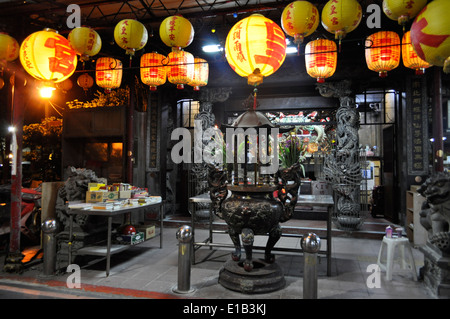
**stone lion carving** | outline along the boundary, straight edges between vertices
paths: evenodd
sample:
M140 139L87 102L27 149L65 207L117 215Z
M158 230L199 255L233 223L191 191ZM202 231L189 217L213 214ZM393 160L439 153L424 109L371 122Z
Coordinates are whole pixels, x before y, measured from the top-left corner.
M444 253L450 253L450 233L449 229L450 221L450 174L441 172L428 178L417 191L426 199L422 207L420 222L428 232L430 243L436 246Z

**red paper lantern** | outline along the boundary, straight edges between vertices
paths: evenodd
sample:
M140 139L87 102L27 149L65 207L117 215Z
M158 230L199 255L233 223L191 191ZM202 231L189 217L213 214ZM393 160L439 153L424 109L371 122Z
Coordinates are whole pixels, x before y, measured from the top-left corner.
M167 78L167 73L166 66L163 65L163 61L167 58L164 55L154 52L150 53L147 53L142 56L140 62L140 69L141 81L145 84L150 86L150 90L156 91L157 86L161 85L165 83Z
M112 89L119 88L121 83L122 77L122 63L120 60L108 57L103 57L96 60L96 82L98 86L104 88L107 93L110 93Z
M403 63L405 67L413 69L416 71L416 75L424 74L426 68L428 68L432 65L419 57L415 51L411 42L410 30L403 35L402 42L402 57Z
M380 77L386 77L388 72L398 67L400 60L400 39L396 32L389 31L382 31L375 33L366 38L365 45L365 57L368 68L373 71L378 72Z
M187 84L193 87L195 91L198 91L202 86L206 86L208 82L209 74L209 66L206 60L197 57L195 58L194 59L194 72L192 80Z
M323 83L325 79L333 75L335 72L337 64L337 47L335 42L330 40L323 39L319 39L310 42L306 45L305 50L305 62L307 73L312 77L316 78L318 83Z
M185 84L187 84L193 79L194 71L194 58L192 54L186 51L180 50L174 50L168 54L169 62L167 66L167 77L170 83L176 84L178 89L183 89Z
M77 84L81 87L82 87L85 92L94 85L94 81L93 79L89 74L85 73L81 75L80 75L77 80Z

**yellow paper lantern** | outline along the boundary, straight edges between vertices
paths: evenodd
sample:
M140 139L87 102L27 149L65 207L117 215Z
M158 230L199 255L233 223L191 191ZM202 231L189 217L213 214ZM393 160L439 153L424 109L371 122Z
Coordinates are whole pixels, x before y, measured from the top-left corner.
M248 79L248 84L256 86L262 83L263 79L277 71L284 61L286 56L286 42L283 30L275 23L271 20L259 14L254 14L241 20L232 27L227 36L225 47L227 61L233 70L239 75Z
M192 80L194 72L194 58L192 54L186 51L180 50L174 50L168 54L168 58L169 62L167 66L167 77L170 83L176 84L178 89L183 89L185 84L187 84Z
M195 91L197 91L202 87L207 85L209 76L209 66L206 60L196 57L194 59L194 71L192 80L187 84L191 86L192 86Z
M85 74L80 75L77 80L77 84L86 92L90 88L93 86L94 82L93 78L87 73L83 73Z
M410 35L410 31L404 33L402 40L402 57L403 63L405 67L413 69L416 71L416 75L424 74L426 68L428 68L432 65L430 64L419 57L414 50L411 40Z
M56 83L62 82L71 76L75 71L77 63L77 57L76 52L72 49L68 40L55 31L50 29L36 32L28 36L22 43L20 49L20 60L23 67L30 75L39 80Z
M185 18L179 15L173 15L175 16L170 16L164 19L160 26L160 38L166 45L170 47L174 47L179 49L184 48L188 46L192 43L194 36L194 29L191 23Z
M117 24L114 30L114 37L115 41L121 48L126 50L126 54L130 55L130 57L134 55L135 51L141 50L146 44L148 40L148 34L147 30L143 24L136 20L132 19L124 19Z
M163 65L163 61L167 58L164 55L154 52L150 53L143 54L140 60L140 71L141 79L143 83L150 86L150 90L155 91L159 85L162 85L166 82L167 74L166 66Z
M112 89L120 88L122 77L122 63L120 60L109 57L103 57L96 60L96 82L98 86L104 88L107 93L110 93Z
M304 37L311 35L317 28L320 20L319 12L314 5L307 1L294 1L284 8L281 18L281 25L285 33L290 36L294 37L294 42L298 44L303 42Z
M317 82L322 83L324 82L326 78L331 77L335 72L337 64L337 47L335 42L330 40L324 39L318 39L308 43L305 48L305 62L307 73L312 77L317 79Z
M427 5L417 16L411 27L411 41L418 56L432 65L444 67L444 73L450 73L450 21L448 14L450 11L450 1L446 0L434 0Z
M362 9L359 3L355 0L329 0L325 5L323 9L321 14L323 27L329 32L335 34L335 38L341 40L345 37L346 34L352 31L357 28L361 20L362 16Z
M365 56L367 65L370 70L378 72L380 77L386 77L388 72L398 67L400 60L400 39L396 32L389 31L382 31L375 33L366 38L365 45Z
M415 17L426 4L428 0L383 0L383 10L387 17L392 20L397 21L401 25L405 25L406 22Z
M17 41L12 37L6 33L2 32L0 32L0 67L4 67L8 61L9 62L14 61L19 55L19 45Z
M88 61L90 57L97 55L101 49L102 43L101 39L98 33L94 30L88 27L78 27L73 29L69 32L68 39L71 46L80 57L80 61Z

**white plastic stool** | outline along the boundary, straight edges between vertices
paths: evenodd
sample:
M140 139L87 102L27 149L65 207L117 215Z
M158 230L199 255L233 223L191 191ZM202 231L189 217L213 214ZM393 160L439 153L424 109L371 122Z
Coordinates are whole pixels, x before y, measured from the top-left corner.
M381 246L379 251L377 264L382 270L386 271L386 279L390 281L392 280L392 276L394 264L394 260L395 250L397 246L399 247L401 256L401 269L412 273L414 281L417 281L417 276L415 264L410 244L408 239L404 237L398 238L389 238L384 236L382 241ZM386 264L383 264L381 261L384 246L387 247L386 256ZM405 247L409 258L409 262L406 261L405 256Z

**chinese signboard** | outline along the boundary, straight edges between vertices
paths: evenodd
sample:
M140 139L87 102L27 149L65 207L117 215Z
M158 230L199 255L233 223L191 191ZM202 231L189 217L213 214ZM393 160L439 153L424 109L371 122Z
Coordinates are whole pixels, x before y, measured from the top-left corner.
M406 106L407 132L407 165L409 175L426 175L428 172L428 134L426 86L425 79L422 77L414 77L408 81Z

